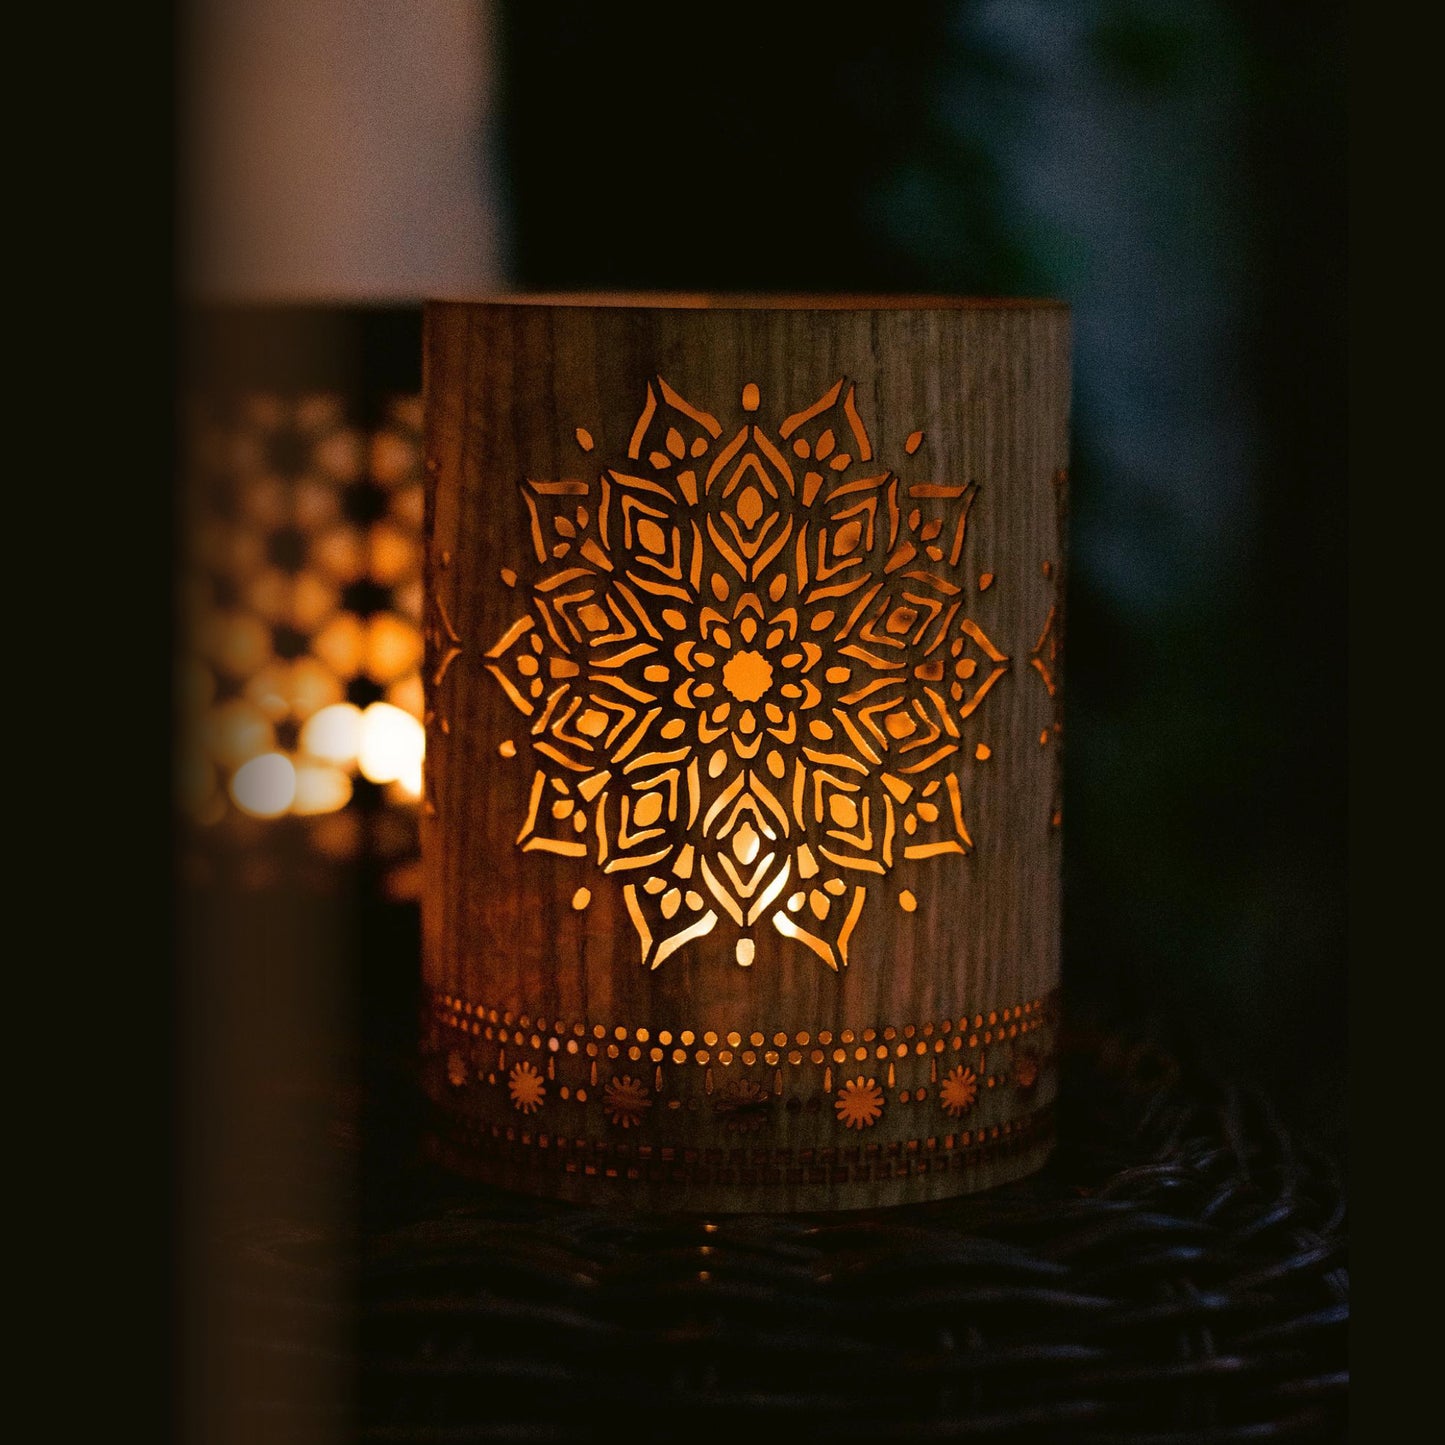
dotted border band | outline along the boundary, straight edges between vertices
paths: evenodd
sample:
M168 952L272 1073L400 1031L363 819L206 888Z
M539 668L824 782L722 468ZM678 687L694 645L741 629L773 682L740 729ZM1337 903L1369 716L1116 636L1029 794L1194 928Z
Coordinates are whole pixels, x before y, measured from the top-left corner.
M833 1030L766 1031L656 1030L615 1025L554 1022L470 1002L448 993L433 991L428 1000L433 1020L477 1040L547 1052L640 1063L708 1066L740 1064L842 1066L971 1049L1024 1036L1053 1021L1059 994L1057 989L1041 999L934 1023Z

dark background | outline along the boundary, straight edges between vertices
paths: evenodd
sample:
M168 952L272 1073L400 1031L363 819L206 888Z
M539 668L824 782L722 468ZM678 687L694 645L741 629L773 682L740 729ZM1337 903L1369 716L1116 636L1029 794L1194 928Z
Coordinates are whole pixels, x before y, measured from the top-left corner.
M1345 116L1343 7L1183 0L905 4L862 12L810 3L695 6L500 3L494 32L495 142L510 283L515 289L930 292L1059 296L1074 308L1074 389L1065 788L1065 1002L1071 1016L1144 1024L1225 1074L1263 1083L1289 1117L1343 1147L1345 1120ZM188 311L181 380L213 390L341 388L366 412L381 396L420 389L420 300L379 309L318 301L308 306L213 305ZM332 979L357 984L360 1028L401 1047L407 1039L417 970L414 909L385 902L364 867L346 881L350 903L332 919ZM284 940L313 930L306 903L276 895L271 959L285 957ZM264 1074L270 1055L242 1039L235 1054ZM208 957L221 925L182 949Z
M749 3L693 12L665 6L570 3L503 6L501 115L514 283L524 289L843 290L1058 296L1074 307L1075 383L1067 699L1065 988L1071 1010L1157 1018L1182 1047L1198 1048L1223 1071L1259 1078L1297 1118L1343 1138L1345 1061L1345 122L1343 6L1135 0L1100 3L943 3L847 8Z
M1286 1118L1344 1156L1346 1081L1346 162L1343 6L1186 0L934 0L857 9L808 3L677 6L512 0L496 5L497 138L508 283L517 289L928 292L1058 296L1074 308L1074 397L1064 823L1066 1020L1151 1031L1229 1078L1263 1084ZM226 1439L231 1405L255 1385L242 1374L227 1280L251 1287L248 1259L216 1240L233 1221L400 1212L411 1133L384 1137L363 1054L411 1049L419 960L415 905L388 900L379 868L363 859L327 892L311 886L304 837L277 824L267 891L179 888L176 1096L182 1157L176 1204L193 1413ZM420 300L361 308L316 297L310 304L186 306L178 349L179 391L342 389L366 414L382 396L420 389ZM336 1078L350 1091L336 1163L314 1150L318 1130L336 1130ZM342 1068L317 1041L323 1018Z

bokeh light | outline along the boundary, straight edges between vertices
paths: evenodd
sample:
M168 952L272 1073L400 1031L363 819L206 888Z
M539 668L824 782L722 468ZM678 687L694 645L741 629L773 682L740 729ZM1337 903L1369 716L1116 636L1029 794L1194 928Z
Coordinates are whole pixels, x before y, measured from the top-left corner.
M294 794L289 809L299 815L313 815L336 811L346 806L353 794L353 786L348 774L335 766L310 762L301 762L296 765Z
M290 759L279 753L269 752L253 758L242 765L232 777L229 790L232 800L243 812L258 818L275 818L284 814L292 807L298 786L296 770Z
M176 700L180 721L174 788L177 805L203 828L223 825L228 818L305 817L319 854L340 861L370 847L400 859L415 853L415 811L422 792L422 530L421 399L413 394L385 402L378 420L363 426L341 396L321 393L287 397L259 394L197 404L187 455L192 475L183 500L187 555L179 590L184 642L177 660ZM359 808L366 814L359 826L321 827L323 816ZM363 797L358 777L378 788Z
M416 778L416 794L420 794L420 770L424 749L424 731L417 719L401 709L386 703L374 703L362 715L358 764L360 772L370 781L379 784Z
M353 704L343 702L324 707L308 719L300 733L301 748L306 754L348 769L355 764L360 751L362 711Z

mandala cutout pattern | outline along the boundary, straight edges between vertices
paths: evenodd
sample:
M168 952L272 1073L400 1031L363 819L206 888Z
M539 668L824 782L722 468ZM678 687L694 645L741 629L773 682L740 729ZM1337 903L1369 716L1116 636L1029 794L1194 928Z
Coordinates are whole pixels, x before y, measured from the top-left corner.
M899 862L966 854L971 846L958 767L973 749L969 721L1011 662L969 614L969 575L961 563L976 483L906 479L878 461L847 379L771 427L755 420L763 399L750 383L730 418L694 406L660 377L652 381L622 457L584 468L591 476L523 482L534 568L526 583L509 567L501 576L526 602L483 660L525 724L525 747L534 772L517 846L571 858L616 881L638 938L641 962L651 969L715 929L730 931L736 963L751 966L757 930L770 928L840 970L869 895ZM591 433L578 427L575 442L584 455L598 449ZM524 745L508 738L501 753L519 757Z

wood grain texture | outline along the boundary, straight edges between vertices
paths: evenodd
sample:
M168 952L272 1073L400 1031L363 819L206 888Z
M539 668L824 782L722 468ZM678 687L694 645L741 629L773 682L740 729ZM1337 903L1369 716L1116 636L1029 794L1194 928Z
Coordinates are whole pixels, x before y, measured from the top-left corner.
M1058 792L1069 379L1067 310L1055 304L909 303L856 306L430 303L426 315L428 657L423 917L429 1087L447 1119L447 1158L512 1186L571 1197L706 1209L863 1207L982 1189L1035 1168L1048 1153L1060 929Z

